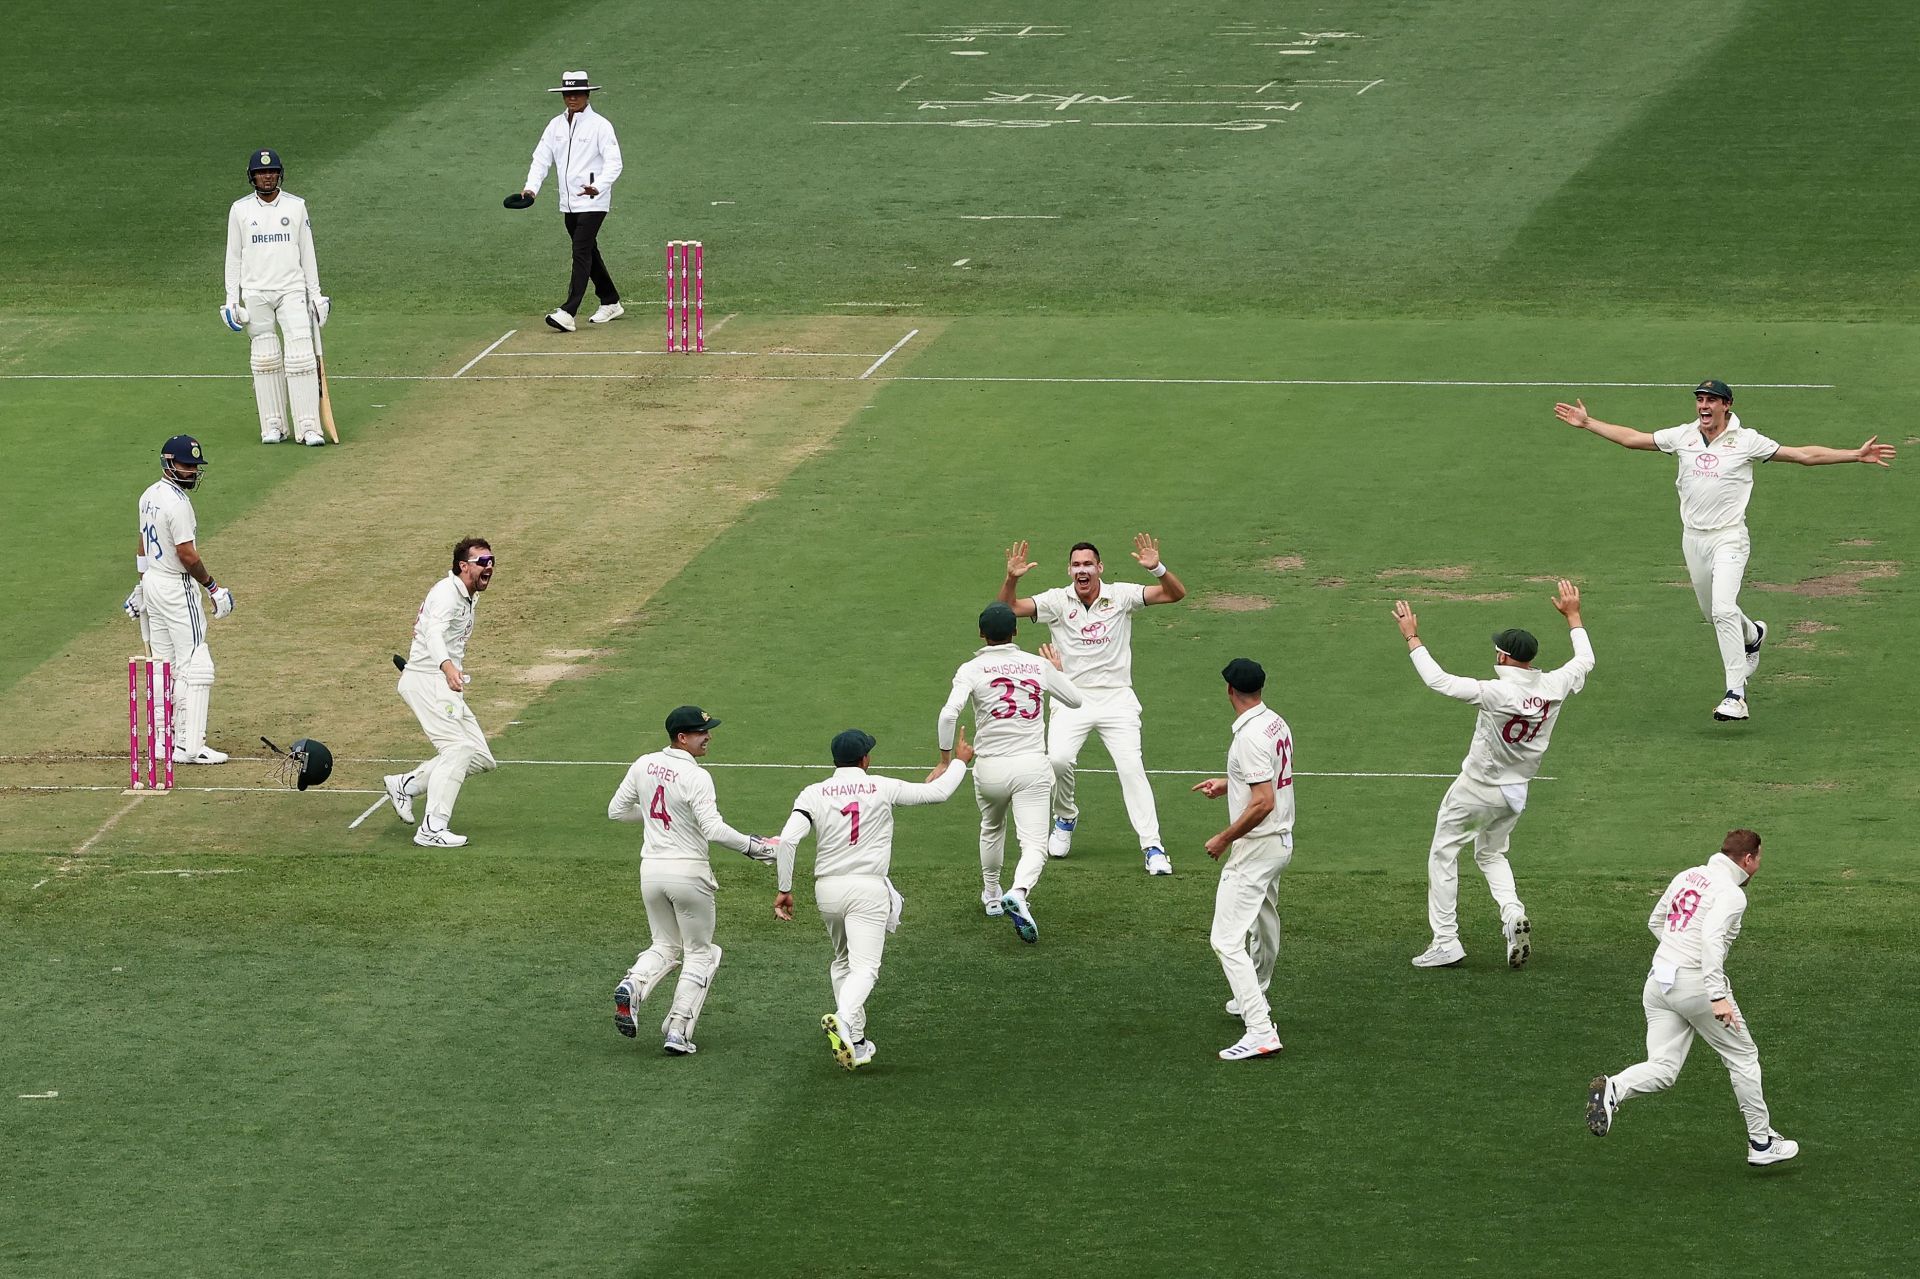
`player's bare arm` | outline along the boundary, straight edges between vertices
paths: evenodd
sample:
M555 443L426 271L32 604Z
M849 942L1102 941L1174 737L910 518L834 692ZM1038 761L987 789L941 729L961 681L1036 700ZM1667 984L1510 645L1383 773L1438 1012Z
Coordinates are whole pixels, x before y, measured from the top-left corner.
M213 581L209 571L198 554L196 544L191 541L176 544L176 553L185 571L203 586L211 588Z
M1897 450L1893 445L1879 443L1875 435L1857 449L1837 449L1820 446L1783 446L1775 452L1770 460L1791 462L1805 466L1814 466L1847 463L1864 463L1890 469Z
M954 757L966 764L971 764L975 756L974 749L967 743L964 725L956 725L955 744L951 751L942 750L940 763L930 772L925 780L929 782L935 781L947 771Z
M1036 614L1036 606L1031 598L1016 598L1020 579L1037 565L1028 558L1029 542L1022 540L1009 547L1006 556L1007 573L997 597L1000 601L1011 606L1017 618L1033 618Z
M1659 451L1653 435L1632 428L1600 421L1590 414L1580 399L1572 404L1560 403L1555 404L1555 414L1562 422L1610 440L1626 448L1644 451Z
M1557 583L1556 593L1552 600L1553 607L1564 616L1570 629L1581 628L1580 595L1577 587L1570 580L1560 579Z
M1394 605L1392 612L1398 628L1407 642L1410 652L1424 645L1418 634L1418 619L1407 600L1397 600Z
M1274 784L1271 779L1251 785L1247 806L1233 822L1206 842L1205 848L1209 857L1216 860L1230 848L1232 843L1252 830L1272 812L1276 802Z
M1184 598L1187 592L1183 584L1162 562L1157 540L1144 532L1136 535L1133 556L1142 568L1158 579L1155 584L1145 588L1144 603L1148 606L1176 602Z

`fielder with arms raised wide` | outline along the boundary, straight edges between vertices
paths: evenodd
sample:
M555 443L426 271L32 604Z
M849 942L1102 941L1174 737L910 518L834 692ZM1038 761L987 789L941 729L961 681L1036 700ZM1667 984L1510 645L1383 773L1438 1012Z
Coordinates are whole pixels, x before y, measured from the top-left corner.
M1692 421L1651 433L1595 420L1581 401L1554 406L1559 420L1631 449L1676 454L1684 555L1701 612L1714 627L1724 671L1724 696L1712 714L1718 722L1749 719L1745 682L1757 671L1767 623L1747 618L1737 600L1752 545L1744 516L1752 490L1753 464L1777 460L1809 466L1860 462L1889 468L1897 450L1871 437L1858 449L1836 449L1819 446L1785 446L1743 426L1731 409L1733 394L1725 382L1708 379L1695 389L1696 417Z
M177 435L164 442L160 454L162 478L144 490L139 503L139 547L136 564L141 580L122 606L139 623L153 660L172 663L175 716L174 763L213 765L226 762L229 756L206 745L210 693L216 673L207 640L207 618L194 583L206 588L215 619L229 615L235 606L232 593L215 582L197 550L195 513L188 493L199 484L207 459L193 436Z
M396 690L416 716L438 753L408 773L383 778L388 800L402 821L414 821L413 798L425 794L427 808L412 841L424 847L461 847L469 841L449 828L451 814L466 776L497 767L485 734L464 695L471 678L464 673L464 654L475 627L477 595L489 588L496 560L486 539L468 536L453 546L451 571L431 588L417 612L409 658L403 668Z
M1069 853L1078 815L1075 793L1076 759L1089 734L1096 730L1114 762L1129 819L1139 839L1148 875L1171 875L1172 866L1161 839L1154 797L1141 754L1141 704L1131 688L1131 614L1145 607L1181 601L1187 589L1162 561L1156 541L1144 532L1135 537L1134 559L1157 580L1152 586L1103 582L1104 565L1092 543L1079 542L1070 549L1070 587L1055 588L1029 598L1016 598L1020 579L1036 565L1027 560L1028 543L1022 540L1007 550L1007 573L998 596L1021 618L1033 617L1049 627L1066 675L1084 695L1081 707L1055 706L1048 733L1048 755L1054 774L1054 828L1049 838L1049 855L1063 857Z
M1282 1050L1267 996L1282 937L1277 907L1279 879L1292 860L1295 802L1293 786L1293 737L1286 721L1263 703L1265 669L1250 659L1236 658L1223 669L1228 699L1235 715L1226 777L1204 780L1190 788L1210 798L1227 797L1230 825L1207 840L1204 850L1215 860L1228 853L1220 873L1210 940L1225 972L1232 995L1226 1011L1244 1019L1244 1037L1217 1054L1225 1061L1246 1060L1270 1056Z
M849 1071L872 1064L877 1046L867 1037L865 1004L877 981L886 934L898 927L903 900L889 880L895 807L942 803L958 790L972 754L962 733L953 746L957 769L944 762L921 784L868 773L875 738L861 730L851 728L835 736L829 747L836 771L828 778L802 789L776 845L778 888L773 910L779 920L793 919L792 883L796 844L811 830L816 839L815 898L833 947L830 976L836 1007L820 1020L835 1061Z
M1759 834L1738 828L1728 833L1720 850L1703 865L1685 870L1673 879L1648 918L1647 925L1659 943L1643 992L1648 1059L1611 1076L1595 1076L1588 1087L1587 1124L1596 1137L1608 1135L1618 1106L1630 1097L1662 1091L1675 1083L1695 1036L1704 1037L1723 1059L1748 1131L1747 1163L1758 1168L1795 1158L1799 1144L1773 1130L1764 1096L1757 1047L1747 1029L1725 973L1726 956L1741 927L1747 897L1744 887L1758 872L1762 854Z
M979 614L979 635L986 644L958 669L936 725L942 764L950 758L962 709L971 702L976 728L975 795L981 815L980 852L983 886L981 900L987 915L1007 914L1023 942L1036 942L1038 930L1026 901L1047 863L1049 799L1054 776L1045 751L1044 695L1053 698L1055 706L1080 707L1082 693L1061 673L1061 659L1052 645L1041 645L1038 657L1024 652L1013 644L1018 627L1012 606L996 601ZM1020 854L1011 891L1001 892L1008 811L1012 814Z
M302 198L281 190L282 165L276 153L265 149L251 153L247 172L253 191L230 206L225 269L225 300L220 317L230 329L249 333L251 364L263 444L287 440L290 411L293 434L305 445L319 446L327 442L321 432L317 354L313 326L326 324L331 303L321 290L307 205Z
M1500 910L1510 968L1524 967L1532 951L1532 924L1518 895L1507 853L1510 835L1527 801L1528 782L1536 776L1565 699L1581 690L1596 661L1582 622L1578 589L1562 578L1552 602L1568 623L1574 658L1554 671L1540 671L1530 665L1538 653L1538 640L1526 630L1510 629L1494 634L1495 680L1475 680L1446 673L1432 656L1418 635L1418 619L1406 601L1397 601L1392 611L1420 677L1434 691L1478 707L1474 736L1459 776L1448 788L1438 814L1429 856L1429 919L1433 937L1429 948L1410 961L1418 968L1450 967L1465 959L1457 924L1458 856L1469 842L1475 846L1475 859Z
M774 860L774 843L733 829L718 813L712 776L697 762L706 755L713 730L721 723L693 705L671 710L664 723L669 746L635 760L607 807L610 820L644 823L639 880L651 941L615 988L615 1026L624 1037L637 1037L634 1005L645 1000L669 971L682 967L671 1005L661 1025L664 1052L689 1056L697 1051L693 1036L723 952L714 942L716 881L709 860L709 840L759 861Z

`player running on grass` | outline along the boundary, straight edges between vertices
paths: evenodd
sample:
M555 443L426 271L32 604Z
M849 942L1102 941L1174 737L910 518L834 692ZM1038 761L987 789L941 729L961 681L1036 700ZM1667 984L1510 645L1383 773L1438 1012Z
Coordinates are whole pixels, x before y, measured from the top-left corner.
M1172 875L1171 863L1162 843L1153 794L1141 754L1141 706L1131 687L1131 614L1147 606L1178 602L1187 590L1162 561L1156 540L1144 532L1134 538L1133 558L1157 580L1152 586L1103 582L1104 569L1097 547L1085 541L1070 548L1070 586L1051 589L1031 598L1016 598L1021 578L1036 565L1027 559L1028 543L1022 540L1007 550L1007 572L998 596L1020 618L1034 617L1047 626L1063 661L1064 673L1084 695L1081 707L1055 706L1048 732L1048 755L1054 774L1053 811L1055 818L1047 852L1056 858L1068 855L1077 822L1075 771L1077 757L1089 734L1097 731L1114 762L1129 819L1139 839L1148 875Z
M1451 967L1466 958L1457 926L1458 855L1470 843L1501 914L1509 967L1523 967L1531 953L1531 923L1517 894L1506 852L1512 830L1526 805L1528 782L1537 774L1564 700L1581 689L1596 660L1581 619L1579 591L1570 581L1559 580L1553 603L1569 624L1574 659L1553 671L1536 670L1531 664L1538 652L1538 640L1526 630L1508 629L1493 636L1496 679L1483 681L1447 674L1433 658L1418 635L1418 619L1405 600L1395 602L1393 613L1417 672L1432 690L1480 708L1469 753L1442 801L1429 854L1429 919L1433 935L1430 947L1411 961L1418 968Z
M1618 1106L1628 1098L1664 1090L1675 1083L1696 1034L1706 1039L1724 1061L1749 1133L1747 1163L1757 1168L1793 1159L1799 1144L1773 1130L1764 1096L1757 1047L1735 1002L1724 968L1727 953L1740 932L1746 901L1744 886L1757 874L1761 859L1761 837L1749 829L1729 831L1718 854L1673 878L1646 922L1659 944L1642 992L1648 1059L1611 1076L1599 1075L1590 1082L1586 1124L1596 1137L1608 1135Z
M878 1048L866 1035L865 1002L876 984L887 933L897 930L904 901L889 880L895 807L943 803L959 788L973 754L962 733L952 747L957 769L944 760L922 784L868 773L875 738L861 730L849 729L835 736L830 745L834 774L801 790L776 845L778 890L773 909L778 920L793 919L792 882L796 845L810 830L816 837L815 898L834 950L829 973L836 1005L820 1022L835 1061L849 1071L872 1064Z
M1837 449L1820 446L1785 446L1743 426L1731 409L1733 393L1725 382L1709 379L1695 389L1696 416L1692 421L1650 433L1597 420L1580 401L1555 404L1555 414L1561 421L1634 450L1674 453L1678 460L1677 484L1683 528L1683 551L1701 613L1714 625L1724 672L1724 696L1712 714L1717 721L1747 720L1746 682L1758 669L1767 623L1746 617L1737 602L1752 544L1744 517L1751 493L1753 464L1777 460L1808 466L1861 462L1889 468L1897 450L1871 437L1858 449Z
M958 669L938 719L937 733L943 765L951 756L962 709L971 702L976 730L975 794L981 817L979 844L983 883L981 901L987 916L1007 914L1023 942L1036 942L1037 929L1026 900L1042 874L1047 858L1049 799L1054 776L1045 751L1043 693L1053 698L1055 707L1080 707L1083 695L1061 672L1061 659L1052 645L1042 645L1037 656L1024 652L1013 644L1018 625L1010 605L996 601L979 614L979 636L986 644ZM1010 809L1021 853L1010 892L1001 892L1007 820Z

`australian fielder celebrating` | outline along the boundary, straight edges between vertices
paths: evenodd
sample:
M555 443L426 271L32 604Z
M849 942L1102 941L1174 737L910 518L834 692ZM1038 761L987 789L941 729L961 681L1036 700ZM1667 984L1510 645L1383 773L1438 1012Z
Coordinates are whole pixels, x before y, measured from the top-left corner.
M211 765L225 763L229 756L206 745L210 694L216 672L207 639L207 618L194 583L206 589L215 619L230 614L235 606L231 592L215 583L197 549L195 514L188 493L197 487L207 461L198 441L190 435L169 437L160 452L162 477L143 492L139 504L139 548L136 565L141 581L124 603L125 611L139 622L153 660L172 663L174 688L170 691L176 711L174 763Z
M1048 810L1053 775L1044 746L1044 695L1052 697L1055 707L1081 707L1082 693L1061 673L1061 658L1051 645L1042 645L1036 657L1014 646L1017 623L1012 606L996 601L980 613L979 634L985 645L957 671L936 726L943 767L952 756L961 710L971 702L976 730L975 795L981 815L980 850L983 906L988 916L1005 913L1024 942L1036 942L1038 932L1027 903L1028 895L1038 882L1047 860ZM1020 854L1011 891L1001 892L1008 811L1012 813Z
M1022 540L1007 550L1007 573L998 596L1021 618L1033 617L1049 627L1065 673L1084 696L1080 707L1056 706L1048 732L1048 756L1054 772L1054 828L1049 839L1049 855L1063 857L1069 853L1078 815L1075 791L1076 759L1089 734L1097 731L1114 762L1129 819L1139 839L1148 875L1171 875L1172 866L1161 839L1154 798L1141 753L1141 706L1131 687L1131 618L1140 608L1182 600L1187 589L1162 561L1155 539L1142 532L1134 538L1134 559L1157 580L1152 586L1103 582L1103 563L1092 543L1077 543L1069 550L1070 587L1055 588L1029 598L1016 598L1020 580L1036 565L1027 560L1028 543Z
M1871 437L1858 449L1836 449L1819 446L1785 446L1743 426L1731 409L1733 394L1725 382L1708 379L1695 389L1696 416L1692 421L1651 433L1599 421L1580 402L1555 404L1558 420L1632 449L1676 454L1684 555L1701 612L1713 624L1724 671L1724 696L1712 714L1718 722L1750 718L1745 693L1747 680L1758 669L1767 623L1746 617L1737 600L1752 545L1744 517L1752 489L1754 464L1777 460L1809 466L1860 462L1889 468L1897 450Z
M958 768L943 763L923 784L868 773L875 738L861 730L851 728L835 736L830 745L834 774L801 790L776 845L778 888L774 908L777 919L792 920L792 881L796 845L810 830L816 837L815 897L834 950L829 974L837 1007L820 1020L835 1061L849 1071L871 1064L877 1047L866 1035L865 1003L877 982L886 934L897 927L903 901L889 880L895 807L943 803L960 787L972 752L962 734L952 746Z
M1526 805L1528 784L1537 774L1565 699L1580 691L1596 660L1581 618L1579 591L1570 581L1559 580L1553 605L1567 620L1574 657L1555 671L1536 670L1531 664L1538 653L1538 640L1526 630L1508 629L1493 636L1496 679L1482 682L1444 672L1418 636L1418 619L1406 601L1397 601L1392 611L1417 672L1432 690L1476 706L1479 712L1470 751L1442 801L1429 854L1429 918L1432 931L1431 946L1411 961L1416 968L1449 967L1466 958L1457 927L1458 855L1469 843L1501 914L1509 967L1522 968L1532 952L1532 924L1518 895L1506 853L1512 831Z
M247 170L253 193L234 202L229 211L222 320L230 329L250 334L251 364L263 443L279 443L288 438L290 412L293 434L305 445L319 446L327 442L321 432L317 351L313 327L326 324L331 306L320 285L307 206L302 198L281 190L282 165L276 153L265 149L252 153Z

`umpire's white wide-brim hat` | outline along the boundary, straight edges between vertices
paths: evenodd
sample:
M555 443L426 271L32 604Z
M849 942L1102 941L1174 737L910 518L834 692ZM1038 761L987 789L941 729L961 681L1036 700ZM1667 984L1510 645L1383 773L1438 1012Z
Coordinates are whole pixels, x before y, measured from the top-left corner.
M546 91L553 93L582 92L590 92L599 90L601 86L592 84L590 76L584 71L568 71L563 73L561 86Z

